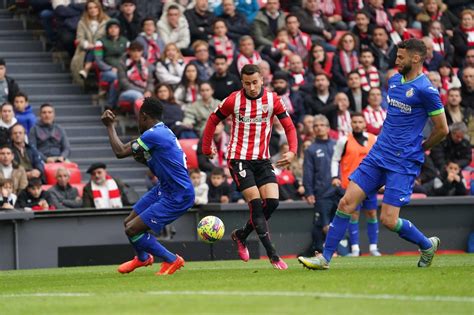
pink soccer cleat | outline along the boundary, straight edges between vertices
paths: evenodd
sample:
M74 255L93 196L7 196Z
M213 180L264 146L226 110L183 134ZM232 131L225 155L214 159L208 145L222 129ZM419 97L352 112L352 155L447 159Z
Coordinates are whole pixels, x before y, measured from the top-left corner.
M232 240L236 243L238 250L238 254L241 260L245 262L247 262L250 258L248 249L243 241L239 239L235 232L238 230L234 230L231 234L231 236Z
M280 258L277 260L270 260L270 261L272 265L275 269L284 270L288 269L288 265Z

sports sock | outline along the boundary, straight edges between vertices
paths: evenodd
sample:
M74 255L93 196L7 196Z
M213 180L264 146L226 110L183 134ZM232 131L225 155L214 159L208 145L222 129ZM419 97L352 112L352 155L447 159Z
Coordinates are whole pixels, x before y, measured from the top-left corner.
M359 224L358 220L356 221L350 220L349 223L349 238L351 246L357 245L358 247L359 243Z
M396 226L395 227L394 232L398 233L400 237L410 242L419 245L420 249L425 250L431 248L432 244L426 236L413 225L410 221L403 219L399 218Z
M373 218L375 219L368 219L367 222L367 233L369 241L369 244L372 245L374 244L377 245L378 241L379 227L377 218Z
M146 261L149 257L149 254L145 251L141 249L140 249L135 245L133 240L139 236L143 234L139 234L138 236L130 237L128 237L130 244L133 246L139 260L142 262Z
M130 238L133 246L138 250L143 251L150 253L155 256L163 258L163 260L169 263L174 262L178 258L174 254L170 252L162 245L157 241L155 237L146 232L141 234L140 234Z
M279 204L279 200L274 198L267 198L262 201L263 212L266 220L270 220L269 219L278 206ZM236 232L237 236L242 240L246 240L246 239L254 229L251 220L248 220L244 226Z
M345 213L339 210L337 210L333 220L330 225L326 238L325 246L323 251L323 255L327 262L331 262L330 261L333 255L336 250L339 243L343 238L348 226L351 215Z
M271 242L268 228L263 211L262 202L260 198L258 198L250 201L248 205L251 213L252 222L255 230L262 244L265 248L268 256L271 260L278 256L276 255L276 251Z

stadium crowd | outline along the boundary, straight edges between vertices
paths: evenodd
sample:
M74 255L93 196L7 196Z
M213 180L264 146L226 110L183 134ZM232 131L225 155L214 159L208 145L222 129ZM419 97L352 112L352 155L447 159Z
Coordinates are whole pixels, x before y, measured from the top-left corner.
M474 5L472 1L410 0L385 1L379 0L305 0L301 1L213 0L178 1L128 0L28 0L28 4L38 16L45 30L50 48L68 51L71 58L71 71L75 82L81 85L95 79L99 93L116 113L137 113L143 97L154 96L162 101L164 108L163 121L181 140L200 139L210 113L232 92L241 89L240 71L245 64L259 64L264 78L264 85L282 98L297 129L300 143L298 156L289 169L275 169L280 189L280 199L289 201L336 192L330 168L335 144L352 133L351 114L361 113L366 123L366 131L375 135L380 133L387 111L387 80L395 71L396 44L411 37L423 39L428 52L423 70L440 93L451 132L444 141L426 154L422 171L416 181L414 191L419 196L444 196L473 194L470 190L474 166L472 159L474 140ZM94 163L88 170L92 180L85 186L81 199L78 189L84 187L70 184L73 173L61 163L69 163L70 144L63 128L55 122L54 104L41 104L39 117L35 117L27 96L7 72L7 63L0 58L0 97L1 109L0 132L0 184L2 188L3 208L31 208L35 210L87 207L106 208L133 204L126 184L108 175L104 163ZM217 127L213 140L218 153L211 161L202 153L200 140L197 149L196 165L189 171L196 193L196 204L243 202L241 194L235 190L226 162L226 151L229 140L230 120ZM284 130L276 120L270 143L272 162L288 150ZM56 184L46 190L45 164L59 163L55 172ZM147 180L151 184L157 180L151 174ZM428 135L431 127L428 123L423 134Z

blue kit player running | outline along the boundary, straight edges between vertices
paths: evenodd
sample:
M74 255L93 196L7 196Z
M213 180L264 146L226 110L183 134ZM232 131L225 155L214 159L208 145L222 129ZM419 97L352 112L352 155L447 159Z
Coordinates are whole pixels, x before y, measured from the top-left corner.
M123 144L116 133L115 126L115 115L109 110L105 111L101 119L106 126L113 151L118 158L124 158L132 155L138 161L148 166L153 173L159 179L159 183L135 204L131 213L125 220L125 232L136 252L136 256L132 260L121 264L117 270L121 273L129 273L140 267L152 265L155 256L163 260L161 268L157 275L170 275L185 265L183 258L170 252L157 241L155 237L146 232L150 229L159 234L163 227L177 219L193 206L195 198L194 189L188 175L185 156L176 137L170 129L160 121L164 107L158 99L149 97L145 99L138 115L138 126L141 136L136 140Z
M385 189L380 218L383 225L395 232L402 238L419 246L421 254L418 263L418 267L429 267L441 241L436 237L428 238L419 231L412 222L399 217L400 208L409 202L415 179L419 173L424 157L424 152L442 140L448 133L448 128L444 111L437 89L432 86L429 80L422 72L422 67L426 54L426 47L420 39L410 39L398 44L396 64L399 72L389 79L388 101L389 105L388 113L381 132L374 146L359 166L350 177L350 181L344 196L339 202L338 209L327 234L325 246L322 254L317 254L313 257L298 257L299 262L308 268L319 270L328 269L331 258L347 229L351 215L363 200L377 191L381 186L385 185ZM434 128L427 140L423 142L422 131L429 117L434 124Z

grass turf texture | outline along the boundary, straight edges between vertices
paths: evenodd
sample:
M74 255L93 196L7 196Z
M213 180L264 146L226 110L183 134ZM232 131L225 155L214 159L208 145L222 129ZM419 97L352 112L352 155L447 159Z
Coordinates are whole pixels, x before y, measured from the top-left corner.
M334 258L329 271L311 271L303 269L294 259L287 261L290 268L285 271L273 270L267 260L255 260L245 263L239 261L191 262L172 276L157 277L153 274L160 266L156 264L150 268L141 268L128 275L117 274L115 266L48 269L0 272L0 314L220 314L394 314L474 314L474 256L470 255L436 256L432 267L425 269L416 268L417 257L387 257Z

